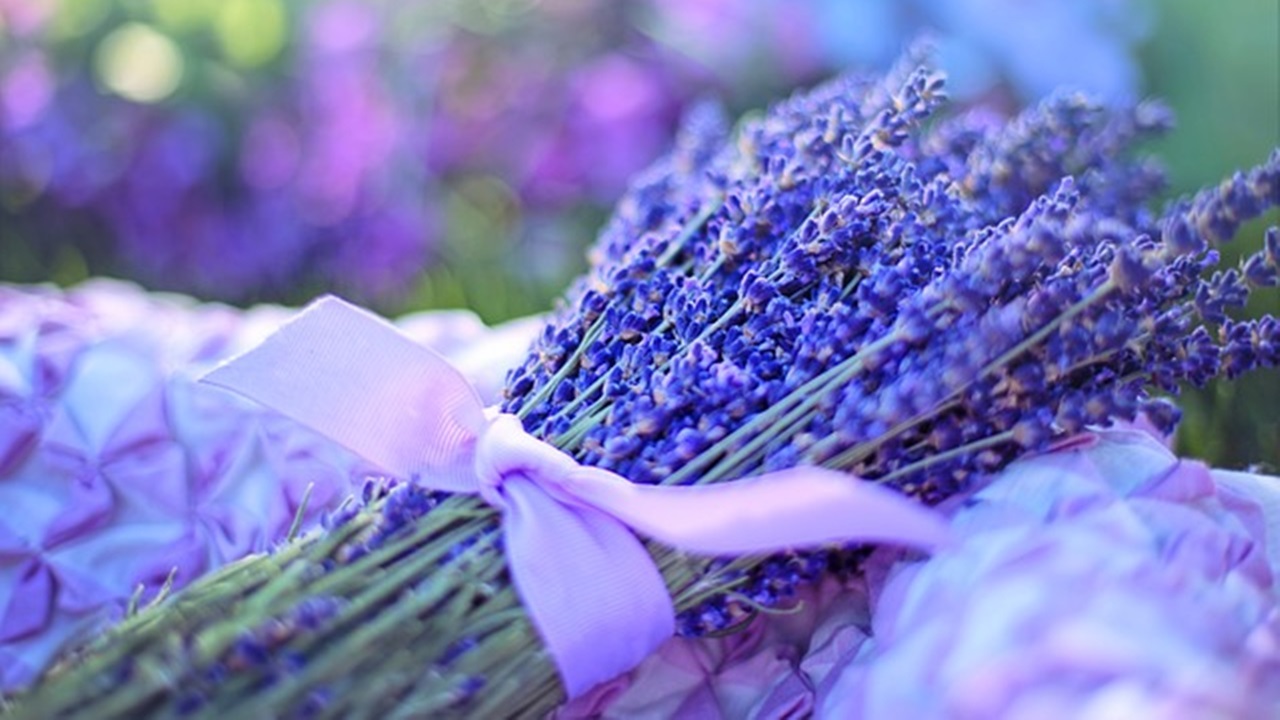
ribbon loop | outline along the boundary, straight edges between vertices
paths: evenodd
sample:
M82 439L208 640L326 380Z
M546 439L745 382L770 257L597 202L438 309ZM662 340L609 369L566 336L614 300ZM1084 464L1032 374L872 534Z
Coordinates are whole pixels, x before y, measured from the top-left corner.
M231 390L294 419L333 440L380 467L407 478L418 474L431 475L431 486L450 491L475 492L472 458L476 440L487 424L481 400L463 376L441 356L411 340L383 319L332 296L317 300L255 348L207 373L201 380Z
M674 610L665 583L634 529L682 550L715 555L752 553L870 539L930 547L947 541L947 525L935 514L896 494L842 473L814 468L795 468L738 481L702 487L640 486L606 470L581 466L567 454L525 433L517 417L503 413L487 420L478 396L461 374L439 355L413 342L384 320L329 296L315 302L258 347L210 372L202 380L240 393L317 430L383 468L439 490L476 493L502 512L507 560L515 588L556 663L570 698L637 665L674 632Z

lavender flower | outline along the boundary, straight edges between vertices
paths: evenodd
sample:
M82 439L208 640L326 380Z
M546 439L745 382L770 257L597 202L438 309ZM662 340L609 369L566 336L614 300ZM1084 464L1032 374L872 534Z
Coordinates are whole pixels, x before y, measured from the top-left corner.
M642 177L598 240L592 269L509 380L504 410L521 414L529 430L593 464L645 483L713 482L797 464L833 466L935 503L965 488L969 478L1087 427L1133 418L1144 408L1163 424L1177 420L1162 396L1189 384L1277 364L1275 319L1239 323L1229 318L1256 286L1266 286L1276 266L1265 250L1244 262L1252 281L1233 269L1202 275L1219 264L1216 248L1246 220L1280 203L1280 150L1265 164L1157 214L1147 206L1162 185L1156 166L1125 151L1135 142L1169 126L1168 112L1151 104L1115 109L1069 94L1056 95L1003 125L982 114L941 115L942 79L909 57L883 80L845 77L779 105L727 141L716 123L697 125L676 152ZM769 568L791 579L778 584L756 571L746 593L768 604L823 565L778 559ZM732 625L744 608L712 606L686 618L691 633Z

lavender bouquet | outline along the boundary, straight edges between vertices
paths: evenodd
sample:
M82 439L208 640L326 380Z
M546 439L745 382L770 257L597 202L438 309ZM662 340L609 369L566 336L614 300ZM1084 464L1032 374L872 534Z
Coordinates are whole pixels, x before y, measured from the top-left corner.
M1280 203L1280 152L1258 167L1157 213L1149 206L1162 184L1158 167L1129 153L1133 144L1168 126L1168 114L1156 104L1114 109L1062 94L1008 121L981 111L944 114L941 77L909 58L884 78L846 77L798 96L730 132L713 112L693 118L673 153L639 178L600 237L590 270L508 380L500 414L473 420L477 428L510 427L510 446L577 473L627 478L636 495L688 486L742 487L741 478L815 468L835 470L852 493L879 486L932 505L963 490L974 479L1086 427L1143 416L1164 430L1177 423L1177 409L1166 397L1181 386L1277 363L1277 319L1232 320L1254 288L1278 283L1280 233L1269 231L1264 250L1222 271L1214 245L1229 240L1242 222ZM331 516L327 531L213 574L71 657L14 705L22 716L264 713L390 715L462 712L483 716L544 713L566 697L543 626L533 627L498 513L502 491L440 492L460 478L448 456L419 475L368 486L363 510ZM828 574L857 571L859 554L844 544L722 557L699 556L653 543L647 546L672 598L681 635L729 632L759 613L787 606L798 586ZM386 358L363 351L368 320L344 314L343 332L325 336L356 377L359 357L375 366ZM344 441L353 427L391 422L358 406L351 415L303 417ZM884 500L899 540L925 542L927 522ZM272 382L321 391L333 379L282 367ZM773 506L730 520L768 529ZM565 617L584 609L572 585L562 591ZM877 519L850 513L850 536ZM622 644L617 636L596 634L585 640L606 647ZM398 377L390 376L378 393L391 399ZM421 435L433 453L447 440Z

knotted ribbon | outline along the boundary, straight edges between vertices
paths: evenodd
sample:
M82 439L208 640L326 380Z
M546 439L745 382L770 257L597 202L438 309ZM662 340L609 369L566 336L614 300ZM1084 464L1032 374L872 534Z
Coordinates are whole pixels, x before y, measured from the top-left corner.
M474 389L443 357L409 339L384 320L333 297L319 299L257 347L209 372L203 381L232 390L307 425L386 470L438 490L478 494L501 513L507 564L516 590L559 671L569 698L636 665L674 633L674 608L663 578L633 530L684 551L717 556L767 552L858 540L890 541L930 548L945 541L948 527L933 512L882 488L843 473L805 466L717 485L666 487L634 484L609 471L580 465L568 455L526 433L514 414L488 415Z

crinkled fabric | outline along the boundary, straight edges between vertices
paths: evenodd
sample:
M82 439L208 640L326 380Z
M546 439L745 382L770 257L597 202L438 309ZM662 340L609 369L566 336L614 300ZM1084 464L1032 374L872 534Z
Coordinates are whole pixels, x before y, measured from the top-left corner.
M719 638L701 639L673 638L635 670L601 685L558 711L559 720L589 718L776 718L805 717L813 712L817 688L824 686L867 640L870 618L867 588L861 583L842 584L830 578L815 586L800 590L794 612L758 617L742 631Z
M292 422L222 390L193 381L215 363L256 344L293 313L284 307L264 306L244 311L174 295L151 294L124 283L96 281L71 289L0 286L0 561L0 691L13 691L31 682L59 651L90 637L121 616L139 585L145 603L173 572L173 585L180 588L207 571L282 541L299 511L306 527L338 504L373 471L344 450ZM420 313L405 319L403 328L415 339L450 357L492 402L511 356L521 353L539 324L525 320L490 330L469 312Z
M859 577L842 585L831 580L800 595L796 614L759 617L741 635L704 640L674 639L633 672L603 685L559 711L562 718L789 718L793 717L1052 720L1058 718L1280 718L1280 479L1252 473L1212 470L1198 462L1178 459L1160 441L1137 429L1112 429L1081 436L1046 453L1018 461L971 494L954 499L948 510L961 541L929 558L908 557L895 548L875 551Z

